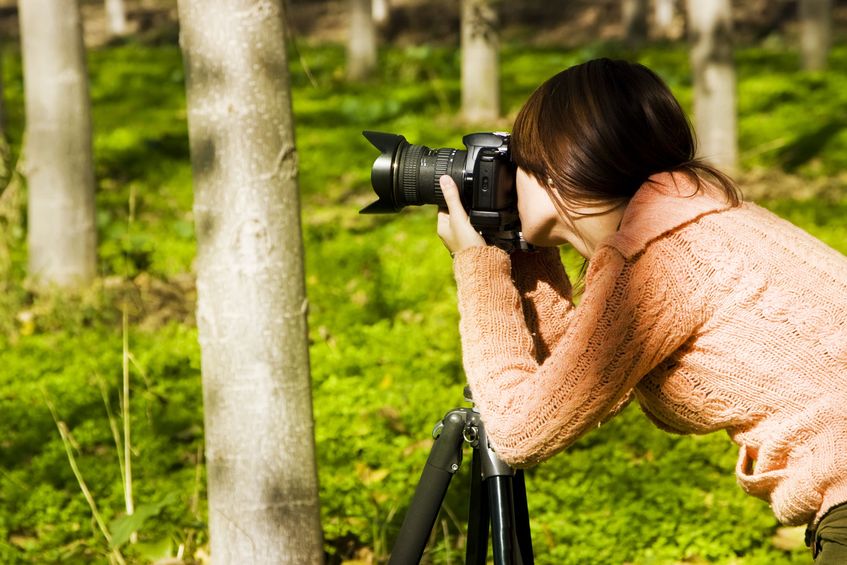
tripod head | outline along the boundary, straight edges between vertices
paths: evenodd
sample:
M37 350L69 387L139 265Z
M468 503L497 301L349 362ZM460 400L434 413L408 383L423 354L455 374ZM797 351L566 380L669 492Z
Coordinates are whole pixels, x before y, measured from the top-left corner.
M509 466L499 458L488 443L480 413L473 406L452 409L435 427L433 433L434 442L414 495L394 545L388 565L404 565L419 563L450 482L461 466L463 445L468 444L473 450L466 557L466 563L486 563L489 536L488 522L491 522L491 540L495 565L530 565L534 564L525 484L523 472ZM473 402L470 387L465 385L464 395L467 402Z

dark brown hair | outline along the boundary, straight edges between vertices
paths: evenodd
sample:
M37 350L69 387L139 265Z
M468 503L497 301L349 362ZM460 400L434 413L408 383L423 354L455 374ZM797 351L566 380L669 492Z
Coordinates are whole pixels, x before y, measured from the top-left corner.
M734 205L741 201L740 192L730 177L696 157L695 138L686 115L666 84L652 71L641 64L604 58L592 60L564 70L546 81L532 94L517 116L512 133L511 146L513 159L517 165L535 177L541 185L547 186L555 203L595 204L604 202L615 205L626 202L651 175L661 172L680 172L691 178L699 189L704 179L722 190Z

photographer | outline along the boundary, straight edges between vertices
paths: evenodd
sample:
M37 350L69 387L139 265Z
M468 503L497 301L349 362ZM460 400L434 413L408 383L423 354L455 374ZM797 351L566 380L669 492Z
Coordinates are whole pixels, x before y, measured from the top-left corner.
M517 166L518 209L525 239L543 249L509 254L486 243L469 222L452 178L439 178L448 209L439 211L438 233L455 258L465 373L491 442L501 459L515 466L527 466L548 458L613 416L635 396L647 416L662 429L678 433L706 433L725 429L740 448L736 472L739 485L748 493L768 501L780 522L790 525L807 524L815 563L847 563L847 258L784 220L742 198L731 179L695 157L694 139L685 115L665 84L650 70L638 64L600 59L564 70L540 86L521 109L512 131L512 157ZM581 303L576 307L556 246L569 243L589 261Z

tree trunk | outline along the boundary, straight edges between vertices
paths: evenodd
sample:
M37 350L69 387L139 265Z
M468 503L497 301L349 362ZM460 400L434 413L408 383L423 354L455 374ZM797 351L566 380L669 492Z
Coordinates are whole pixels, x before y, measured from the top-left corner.
M78 0L27 0L19 3L25 83L25 98L27 147L29 274L37 284L70 287L87 284L96 275L96 239L93 167L89 91Z
M799 11L801 23L801 34L802 66L804 70L815 71L824 70L827 65L828 54L831 45L832 29L832 0L799 0Z
M5 98L5 82L3 76L3 56L6 49L4 45L0 45L0 135L5 139L7 120L7 114Z
M349 0L350 14L348 34L348 79L354 81L364 80L372 74L376 68L377 62L377 43L376 28L374 24L371 0Z
M0 46L0 200L12 177L12 156L6 133L7 118L6 117L5 88L3 77L3 68L2 64L3 54L3 50ZM2 210L0 210L0 220L2 220ZM2 246L2 239L0 239L0 246ZM2 272L2 267L0 267L0 272Z
M389 0L372 0L372 17L375 24L379 27L383 27L388 23L390 10Z
M668 39L673 36L673 28L675 4L675 0L654 0L654 26L656 38Z
M695 122L699 143L699 155L714 164L730 170L737 168L736 83L732 44L732 20L730 0L686 0L690 22L689 27L691 46L690 57L694 80L694 106Z
M105 4L110 33L115 36L121 36L127 33L126 13L123 0L106 0Z
M500 114L499 57L498 18L496 4L497 0L462 0L461 31L462 66L461 76L462 84L462 113L465 120L472 123L488 122L498 119Z
M622 25L624 33L624 42L631 48L640 48L646 41L648 28L647 23L648 0L622 0L621 8L622 10Z
M198 247L197 266L197 322L201 347L211 551L214 564L312 564L322 562L322 553L307 335L307 320L297 163L284 27L284 0L245 3L241 0L179 0L180 38L186 72L189 132L195 193L194 209Z

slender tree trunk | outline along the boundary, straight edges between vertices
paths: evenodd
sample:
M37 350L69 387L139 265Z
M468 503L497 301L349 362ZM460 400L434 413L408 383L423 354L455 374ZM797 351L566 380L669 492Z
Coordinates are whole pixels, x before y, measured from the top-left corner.
M647 22L648 0L622 0L621 8L622 10L622 24L624 32L624 42L631 48L640 48L646 42L648 29Z
M106 0L105 4L110 33L116 36L121 36L127 33L127 29L126 14L123 0Z
M389 20L390 9L389 0L372 0L372 18L377 27L385 26Z
M462 0L461 31L462 65L461 77L462 83L462 114L466 121L476 123L496 120L500 114L499 55L498 18L496 0Z
M6 134L7 118L6 111L5 90L5 86L3 78L3 58L6 46L0 45L0 195L7 185L11 175L11 153Z
M832 13L833 5L832 0L800 0L799 7L801 26L801 36L802 66L804 70L824 70L827 65L827 61L832 38Z
M675 6L675 0L654 0L653 9L654 7L654 23L655 35L660 38L665 39L671 38L673 34L673 26Z
M377 43L376 28L374 24L371 0L349 0L350 14L348 34L348 79L354 81L364 80L372 74L376 68L377 62Z
M96 243L94 189L89 92L78 0L26 0L19 3L25 83L27 147L29 274L37 284L70 287L89 283L96 275Z
M6 127L7 123L5 95L5 85L3 77L3 60L6 49L5 46L0 43L0 134L5 139Z
M307 337L307 311L298 189L298 170L284 29L284 0L267 0L256 4L239 0L179 0L180 38L186 70L189 133L195 193L194 209L198 247L197 266L197 321L201 346L211 549L214 564L313 564L323 562Z
M694 106L695 122L699 143L699 155L716 165L732 170L737 166L736 83L732 44L732 20L730 0L686 0L690 22L689 27L691 46L690 56L694 79Z

